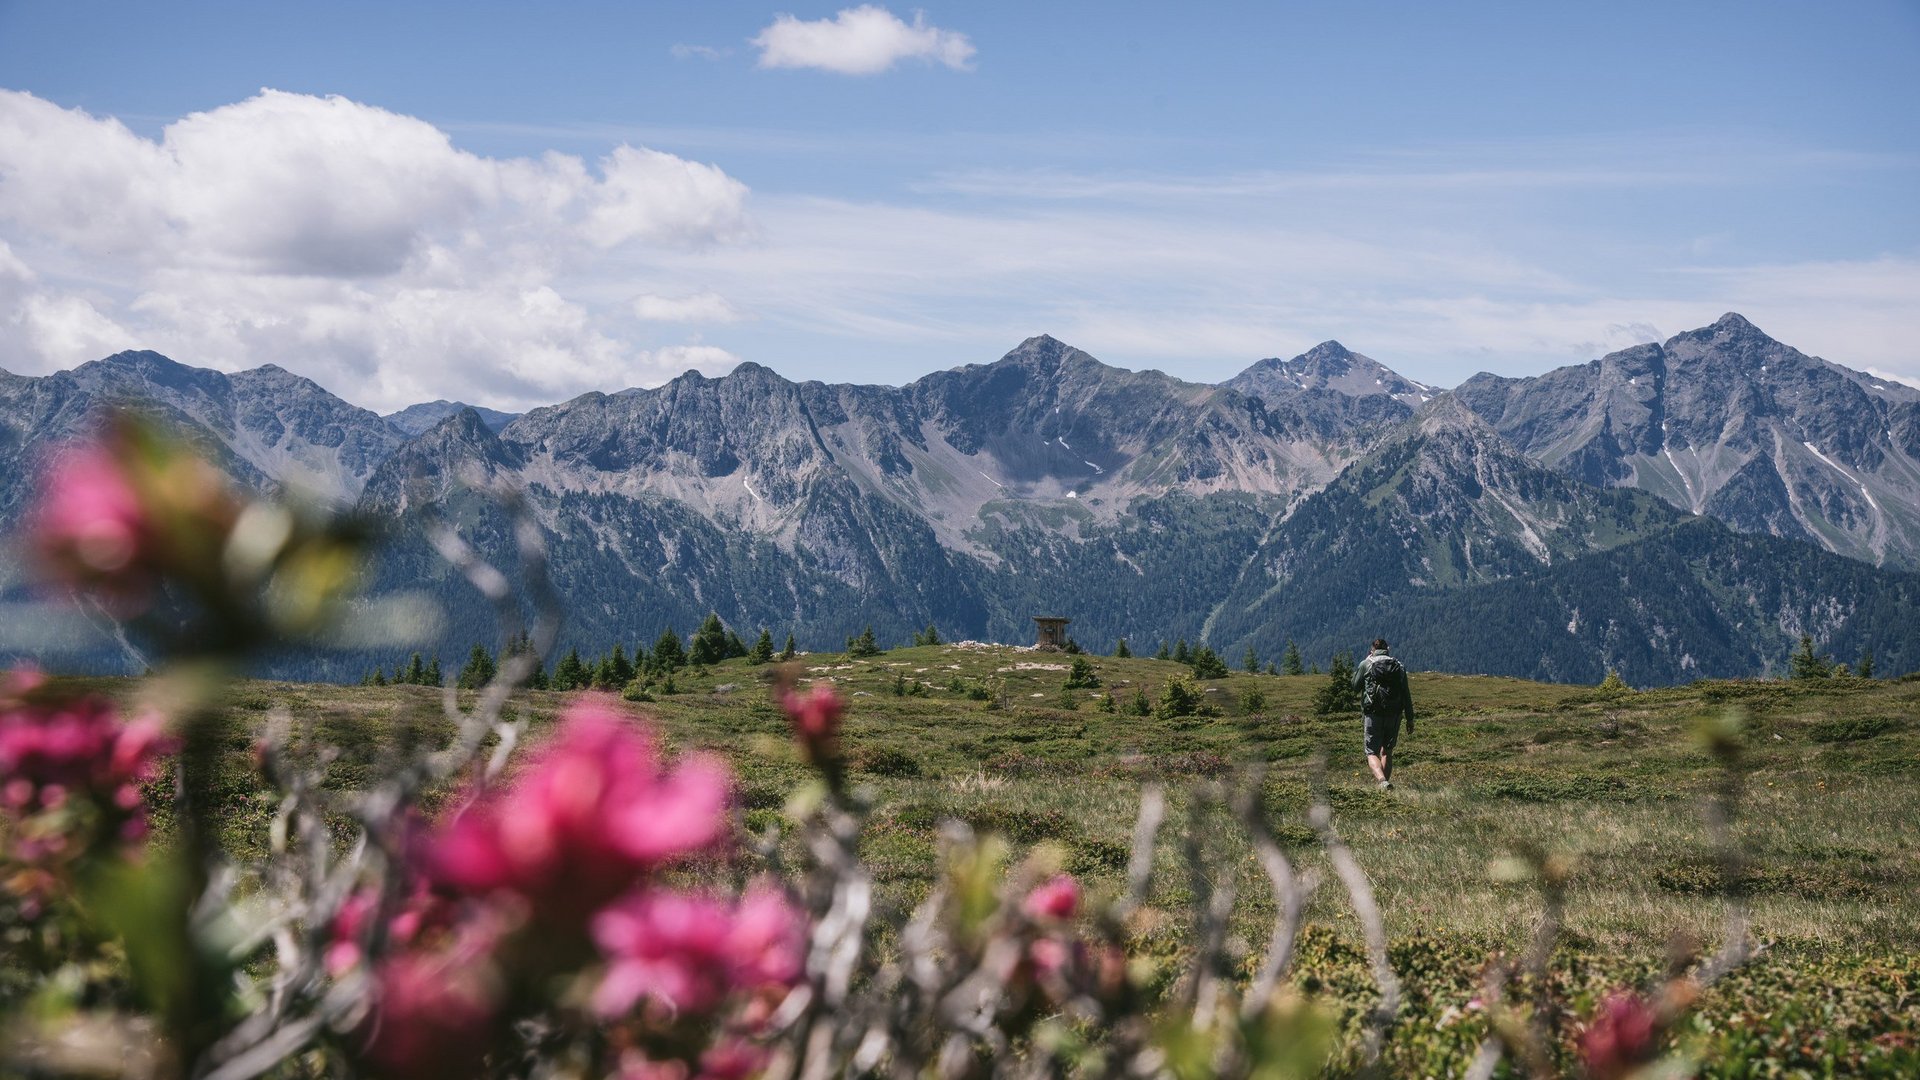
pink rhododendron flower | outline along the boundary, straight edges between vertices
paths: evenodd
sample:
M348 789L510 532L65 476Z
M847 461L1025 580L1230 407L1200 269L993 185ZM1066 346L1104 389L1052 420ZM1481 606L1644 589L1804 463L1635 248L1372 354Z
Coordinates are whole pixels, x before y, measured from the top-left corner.
M840 718L846 706L831 684L817 683L804 695L788 691L780 694L780 703L809 759L817 763L837 758Z
M719 1043L702 1054L700 1061L702 1080L745 1080L760 1073L766 1065L770 1056L765 1049L740 1039L729 1039Z
M143 591L148 581L139 565L154 541L154 526L137 490L117 456L104 445L92 444L71 447L57 458L43 478L39 505L32 517L34 546L53 573L72 584L104 585L109 591L123 594Z
M1581 1055L1589 1075L1601 1080L1614 1080L1628 1075L1654 1058L1659 1050L1659 1019L1652 1006L1637 994L1622 990L1611 994L1601 1002L1580 1038Z
M363 958L363 948L380 906L380 893L377 889L363 888L349 895L337 910L329 928L329 942L323 955L328 974L338 976L358 965ZM400 948L413 944L425 931L452 928L454 914L450 906L422 884L416 887L389 919L385 927L387 947Z
M61 808L74 798L84 798L96 806L126 841L140 838L145 830L139 785L155 778L159 759L173 749L158 717L145 716L123 723L114 704L104 698L86 697L60 702L37 702L17 693L0 694L0 802L9 810L23 815ZM8 691L24 683L9 679Z
M607 909L593 920L593 937L609 961L608 971L593 1000L597 1010L608 1017L626 1013L643 1000L656 1002L674 1012L700 1012L710 1009L731 994L790 986L802 974L806 931L802 916L772 889L753 890L736 905L720 898L688 893L642 892Z
M491 1042L499 994L496 976L484 958L484 942L463 942L443 952L406 951L380 962L374 978L374 1008L365 1028L364 1060L374 1075L416 1080L442 1078L463 1080L478 1075Z
M711 757L692 757L666 770L647 731L629 721L603 698L593 697L574 704L563 717L560 730L510 789L486 796L460 812L432 843L428 858L431 874L441 883L469 893L514 892L531 902L534 918L550 922L580 921L656 868L719 843L727 834L731 779L725 764Z
M1032 890L1023 902L1023 909L1031 918L1062 920L1071 919L1076 913L1080 897L1079 885L1073 875L1059 874Z
M1053 938L1040 938L1030 943L1027 950L1027 959L1037 977L1045 983L1062 978L1074 959L1074 949L1069 943Z

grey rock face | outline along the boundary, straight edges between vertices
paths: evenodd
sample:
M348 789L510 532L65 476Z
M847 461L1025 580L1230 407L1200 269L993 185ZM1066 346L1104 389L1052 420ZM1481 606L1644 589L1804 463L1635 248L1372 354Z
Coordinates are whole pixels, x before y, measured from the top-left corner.
M493 636L485 605L433 555L422 531L429 511L510 567L511 525L477 489L500 480L519 486L546 539L577 643L590 650L688 628L713 610L745 637L765 627L796 630L804 647L830 647L869 624L887 641L934 622L947 637L1023 638L1034 610L1065 608L1088 643L1182 637L1275 656L1287 636L1329 650L1374 618L1404 619L1434 656L1497 657L1487 669L1574 679L1602 660L1641 682L1749 672L1783 654L1802 624L1868 640L1912 583L1841 558L1860 572L1802 559L1787 540L1741 547L1688 512L1711 514L1739 529L1812 540L1830 549L1898 563L1920 534L1920 394L1794 352L1732 316L1708 328L1523 381L1480 376L1450 395L1413 382L1331 341L1289 361L1265 360L1218 387L1111 367L1048 336L1031 338L996 362L935 373L903 387L793 383L751 362L718 379L690 373L658 388L589 394L512 418L437 401L382 419L274 366L231 376L184 367L151 353L125 354L39 380L0 374L0 521L18 521L34 460L102 403L135 395L194 439L240 483L265 491L299 483L356 505L391 536L375 577L380 588L428 590L449 610L443 657ZM1480 622L1569 628L1531 654L1452 633L1447 622L1466 604ZM1790 591L1761 589L1755 552L1817 576ZM1728 607L1729 590L1779 603ZM1890 665L1905 645L1875 640Z
M1713 325L1529 379L1477 375L1458 389L1458 396L1521 450L1588 483L1641 488L1691 512L1711 514L1739 528L1813 541L1832 551L1878 563L1920 566L1920 455L1913 436L1920 392L1806 355L1769 337L1738 314L1727 314Z
M489 429L497 433L520 414L503 412L478 406L470 406L461 402L440 399L435 401L415 404L382 417L391 425L407 437L420 435L443 420L463 409L472 408Z
M10 516L22 503L46 451L85 433L93 416L107 405L131 403L173 424L244 485L261 490L291 488L334 504L352 502L376 467L404 440L374 413L349 405L309 380L272 365L231 375L185 366L153 352L127 352L40 378L0 374L0 455L7 457L7 480L0 484L0 511Z
M1409 380L1369 357L1351 351L1337 341L1327 341L1292 359L1262 359L1221 385L1272 402L1317 391L1332 391L1354 399L1384 394L1412 411L1440 392L1435 388Z

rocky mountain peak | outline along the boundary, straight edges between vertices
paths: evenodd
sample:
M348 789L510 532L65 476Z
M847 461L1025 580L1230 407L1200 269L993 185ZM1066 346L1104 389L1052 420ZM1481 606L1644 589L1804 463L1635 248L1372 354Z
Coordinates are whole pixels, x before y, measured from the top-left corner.
M1350 350L1336 340L1328 340L1291 359L1268 358L1258 362L1223 384L1235 390L1273 402L1312 391L1330 391L1355 398L1388 395L1409 408L1417 408L1431 396L1432 389L1409 380L1369 357Z
M1785 347L1738 313L1728 312L1710 325L1676 335L1666 343L1666 349L1684 354L1693 354L1706 351L1720 352L1737 359L1750 359L1766 353L1783 351Z
M222 378L218 372L190 367L151 350L126 350L102 359L82 364L73 370L74 376L84 382L130 389L140 383L172 389L206 389L211 382Z
M418 403L382 417L388 424L408 436L419 436L461 409L473 409L489 429L497 433L520 414L510 413L443 399L430 402Z
M1016 367L1040 375L1055 375L1071 366L1088 363L1104 367L1090 355L1049 335L1043 334L1028 338L990 367Z

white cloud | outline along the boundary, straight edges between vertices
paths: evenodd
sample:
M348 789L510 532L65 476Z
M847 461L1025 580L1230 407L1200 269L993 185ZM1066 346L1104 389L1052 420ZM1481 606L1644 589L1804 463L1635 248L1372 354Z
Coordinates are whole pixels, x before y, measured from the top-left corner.
M751 236L746 187L719 168L643 147L619 146L595 163L559 153L535 158L490 158L463 151L432 124L353 101L266 90L248 100L181 118L150 140L117 121L59 107L26 93L0 91L0 342L7 367L26 372L52 370L133 346L157 348L189 363L237 369L271 361L299 369L361 404L381 408L457 394L511 407L543 403L588 389L657 379L678 354L660 349L637 323L573 297L612 275L611 262L687 251ZM688 354L689 366L712 366L712 357Z
M727 323L740 320L740 313L723 297L711 290L685 296L669 296L654 294L642 294L634 299L633 308L635 315L642 320L657 322Z
M923 13L916 13L910 25L882 7L872 4L840 10L834 18L808 21L783 13L750 42L760 49L759 67L768 68L814 68L849 75L872 75L887 71L902 60L914 59L941 64L955 70L969 70L976 50L965 34L928 25Z
M636 241L693 243L740 238L747 230L742 210L747 188L714 166L695 163L655 150L620 146L603 163L604 178L595 205L583 224L589 240L600 247L613 247Z
M1874 367L1869 367L1865 369L1868 374L1884 381L1892 381L1904 384L1915 389L1920 389L1920 373L1910 374L1902 374L1885 371Z
M659 374L638 385L656 385L684 370L698 370L709 376L723 375L741 362L741 358L726 350L715 346L693 343L666 346L651 353L647 358Z
M719 60L732 54L732 49L699 44L676 43L668 50L675 59L699 59L711 61Z

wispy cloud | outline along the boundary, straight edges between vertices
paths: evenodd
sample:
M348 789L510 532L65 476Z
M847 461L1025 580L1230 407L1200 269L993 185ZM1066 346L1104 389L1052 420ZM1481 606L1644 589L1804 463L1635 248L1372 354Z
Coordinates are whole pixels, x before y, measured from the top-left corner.
M637 317L643 320L656 322L727 323L738 321L742 315L723 297L711 290L684 296L669 296L654 294L642 294L634 299L633 308Z
M920 60L958 70L970 70L976 49L965 34L933 26L917 11L910 25L882 7L870 4L841 10L833 19L804 20L783 13L750 42L760 50L759 65L764 68L809 68L849 75L873 75L885 72L904 60Z
M670 55L677 59L696 59L710 61L716 61L730 56L734 51L730 48L699 44L675 43L669 49Z

